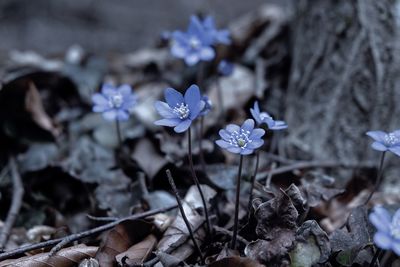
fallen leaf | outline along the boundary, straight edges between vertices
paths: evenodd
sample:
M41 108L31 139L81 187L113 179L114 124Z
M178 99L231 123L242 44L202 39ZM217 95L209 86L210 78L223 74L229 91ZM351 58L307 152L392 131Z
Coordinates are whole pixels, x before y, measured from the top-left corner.
M131 157L135 160L148 177L151 179L168 163L166 159L156 150L152 142L148 139L142 138L136 144Z
M85 258L89 258L94 256L98 248L93 246L88 246L81 244L76 246L65 248L60 250L56 255L49 257L49 253L42 253L31 256L27 256L23 257L13 260L7 260L0 262L0 267L38 267L72 267L77 265L81 261Z
M115 257L118 263L122 266L124 265L122 264L134 265L138 265L143 264L145 260L149 258L149 257L152 253L153 249L156 247L157 243L157 239L154 235L150 235L145 238L145 239L138 243L132 246L125 251L119 254Z
M99 261L100 266L105 267L113 267L116 263L116 256L121 253L125 252L128 248L144 239L144 238L150 234L152 228L152 224L148 222L141 220L127 220L120 223L107 233L104 241L99 248L97 252L95 258Z
M165 252L183 261L193 253L193 246L188 238L188 231L186 226L180 213L179 213L170 227L169 227L160 241L157 248L159 252ZM203 209L203 205L197 187L193 185L189 189L185 197L182 205L188 220L193 229L199 226L204 221L204 217L199 215L197 211ZM216 195L215 191L206 185L201 185L208 208L211 207L210 201ZM194 234L200 246L205 236L205 232L203 228L201 228Z
M233 256L231 257L227 257L216 261L208 265L210 267L266 267L256 261L250 259L237 256Z

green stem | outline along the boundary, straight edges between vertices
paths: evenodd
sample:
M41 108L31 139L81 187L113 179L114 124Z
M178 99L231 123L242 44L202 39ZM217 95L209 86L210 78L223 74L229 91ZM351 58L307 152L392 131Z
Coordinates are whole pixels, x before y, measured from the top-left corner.
M233 234L231 244L231 249L233 249L233 251L236 247L236 243L238 228L238 218L239 212L240 192L240 183L242 171L243 155L240 155L239 167L237 180L236 193L235 212L234 223Z
M191 129L189 126L188 133L188 158L192 177L196 185L202 200L203 205L204 209L204 214L206 218L206 222L207 228L208 233L211 234L211 225L210 221L207 207L204 195L202 190L198 179L194 169L192 154L191 134Z
M200 161L203 173L206 174L205 159L204 160L203 145L203 140L204 122L204 116L201 116L200 120L200 124L199 137L198 135L199 141L199 151Z
M364 205L367 205L369 201L370 201L373 195L379 188L382 181L383 169L384 161L386 153L386 151L384 151L381 156L380 161L379 169L378 170L376 182L374 187L369 196L365 202Z

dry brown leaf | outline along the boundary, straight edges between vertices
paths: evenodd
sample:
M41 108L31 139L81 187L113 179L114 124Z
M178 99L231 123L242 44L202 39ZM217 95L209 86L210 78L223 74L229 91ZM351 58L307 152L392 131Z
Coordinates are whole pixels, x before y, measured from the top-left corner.
M151 223L141 220L127 220L122 222L112 229L108 233L104 241L97 252L95 257L98 261L102 267L111 267L115 266L116 262L116 256L121 253L126 251L128 248L144 239L145 237L149 235L153 227Z
M60 131L54 124L51 118L48 116L43 107L43 104L39 93L35 85L31 82L30 82L25 98L25 107L27 111L31 114L33 121L37 123L40 127L52 133L55 137L59 135Z
M66 248L59 251L55 256L49 257L49 253L42 253L31 256L27 256L13 260L7 260L0 262L0 267L57 267L72 267L77 265L81 261L86 258L93 257L98 249L98 247L82 245L82 244L75 246Z
M236 256L231 256L233 257L227 257L220 260L214 262L208 265L208 266L213 267L265 267L265 266L255 261L248 258L244 258Z
M145 239L138 243L132 246L127 250L124 252L117 255L116 258L117 262L121 265L123 265L123 258L125 258L125 262L129 265L139 265L143 263L147 259L148 259L156 245L157 245L157 239L154 235L150 235L145 238Z
M160 241L158 247L158 251L166 253L178 258L183 261L193 253L193 244L189 241L182 245L183 241L187 240L188 235L188 231L182 217L179 213L175 220L165 233L163 238ZM186 216L193 229L200 225L203 222L204 218L195 211L203 209L203 205L198 191L196 186L191 186L184 199L183 206ZM206 185L200 185L204 194L207 203L210 208L210 200L217 194L213 189ZM200 244L205 235L204 229L200 229L194 234ZM170 253L171 248L177 247L180 246Z

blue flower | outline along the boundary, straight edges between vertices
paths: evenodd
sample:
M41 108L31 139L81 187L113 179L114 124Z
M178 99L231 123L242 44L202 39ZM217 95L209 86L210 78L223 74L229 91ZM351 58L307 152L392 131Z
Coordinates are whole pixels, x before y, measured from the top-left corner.
M137 101L137 97L132 93L132 88L128 85L125 84L115 88L112 84L104 84L101 89L101 93L96 93L92 96L92 100L94 104L93 111L98 113L102 113L103 117L107 120L113 121L114 120L124 121L129 119L130 113L130 109L134 107Z
M231 43L230 34L229 30L225 29L219 30L216 29L214 18L211 16L207 16L202 22L203 26L205 30L209 36L213 45L219 44L223 44L228 45ZM199 18L195 16L191 16L191 21L196 21L200 22Z
M257 101L254 104L254 105L253 109L249 109L253 117L256 121L258 125L260 125L264 123L267 124L268 128L271 130L280 130L285 129L289 126L283 121L275 120L266 112L261 112Z
M187 65L192 66L196 64L200 61L211 61L215 56L215 50L211 47L212 43L212 39L206 31L202 23L197 19L191 19L191 22L186 32L178 31L174 31L171 36L172 40L171 52L173 56L183 59Z
M220 129L219 134L222 139L217 140L216 144L232 153L247 155L252 154L254 150L262 146L264 142L261 138L266 132L262 129L258 128L254 128L254 120L250 119L247 119L240 128L238 125L231 124L227 125L225 129Z
M222 60L218 65L218 71L221 75L225 76L229 76L233 73L234 67L234 66L231 62L224 60Z
M155 106L156 110L163 118L163 119L156 121L155 124L164 126L173 127L175 132L180 133L186 131L190 126L193 120L195 120L199 115L205 104L201 99L201 96L199 88L197 85L191 85L186 91L184 96L179 92L172 88L166 88L164 92L166 103L161 101L156 101Z
M204 95L202 97L202 101L204 102L204 106L199 115L201 116L205 116L206 115L211 111L212 107L212 103L210 99L209 100L208 96Z
M376 245L382 249L394 251L400 257L400 209L397 210L392 218L388 211L384 208L378 205L369 216L370 222L376 227L377 231L374 236L374 241Z
M400 130L396 130L396 131L389 133L388 133L381 131L370 131L366 133L369 136L375 140L372 144L371 147L376 150L381 151L388 151L388 150L392 152L398 156L400 156Z

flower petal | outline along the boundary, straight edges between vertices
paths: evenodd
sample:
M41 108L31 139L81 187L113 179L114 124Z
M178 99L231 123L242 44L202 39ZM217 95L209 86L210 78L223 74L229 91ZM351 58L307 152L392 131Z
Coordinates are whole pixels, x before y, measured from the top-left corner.
M275 122L275 125L269 128L272 130L280 130L288 128L288 126L285 121L281 121L277 120L273 122Z
M376 141L372 143L371 146L374 149L380 151L386 151L389 149L386 146L381 143L377 141Z
M124 85L120 85L117 90L118 90L118 91L122 96L127 97L132 94L132 90L131 86L127 84L122 84Z
M103 95L99 93L95 93L97 94L92 95L92 102L97 105L103 105L108 107L108 99Z
M264 144L264 141L261 139L257 139L259 140L253 140L253 141L248 143L246 147L247 148L252 149L252 150L256 149L260 147Z
M178 42L174 42L171 47L171 54L176 57L181 59L186 57L187 52L187 48L183 46L179 43Z
M246 149L241 149L241 150L240 154L243 155L248 155L252 154L254 150L249 148L244 148Z
M256 113L260 114L260 110L259 106L258 101L255 101L254 105L254 109Z
M181 93L176 90L173 88L166 88L164 92L164 95L167 102L170 107L173 108L178 104L184 103L184 99Z
M175 118L171 118L173 119L163 119L155 121L154 124L157 125L170 127L174 127L178 125L181 121L182 120Z
M202 60L206 61L210 61L210 60L214 59L215 55L215 52L213 48L211 47L202 47L199 52L199 56Z
M196 118L200 111L201 97L200 91L198 86L193 84L186 90L184 97L185 103L187 104L190 111L191 118L192 120Z
M382 232L380 232L378 231L374 236L374 241L377 246L383 249L390 249L392 244L392 240L390 236Z
M175 114L168 104L164 102L160 101L156 101L154 105L154 106L156 110L159 114L161 116L168 119L177 118L178 118L177 114Z
M229 141L230 137L231 139L231 134L226 130L225 129L221 129L219 132L219 134L223 140L228 141Z
M258 124L260 124L262 122L260 117L259 113L255 112L257 111L255 110L251 108L250 107L250 112L252 115L254 119L257 123Z
M240 131L240 127L238 125L232 124L228 124L226 127L226 129L229 133L238 132Z
M247 119L247 121L246 119L241 127L242 130L251 132L254 128L254 120L250 119Z
M200 61L200 57L199 57L198 53L192 53L194 52L187 54L184 59L186 64L189 66L193 66L199 62Z
M190 126L192 122L192 121L188 119L186 120L185 120L179 123L174 129L175 132L177 133L181 133L187 130Z
M384 141L386 134L385 132L381 131L369 131L365 134L367 135L375 140L375 141L382 142Z
M260 137L264 136L265 132L266 131L260 128L255 128L249 136L249 140L250 139L252 140L262 138Z
M112 84L106 83L104 85L103 83L101 90L102 94L106 96L107 97L109 97L115 94L116 90L114 86Z
M231 147L226 148L226 150L232 153L238 154L241 153L242 149L238 147L231 146Z
M391 216L389 212L384 208L381 206L376 206L370 214L369 217L370 222L380 231L388 233L389 231L390 233Z
M398 156L400 156L400 145L396 145L398 146L390 147L389 150Z
M129 112L128 112L124 110L120 109L116 111L117 113L116 119L120 121L124 121L128 120L130 116Z
M229 143L224 140L218 139L220 140L217 140L215 141L217 145L221 147L222 148L226 149L231 146Z
M102 113L104 119L111 121L112 121L116 120L117 116L117 110L113 109L106 111Z

